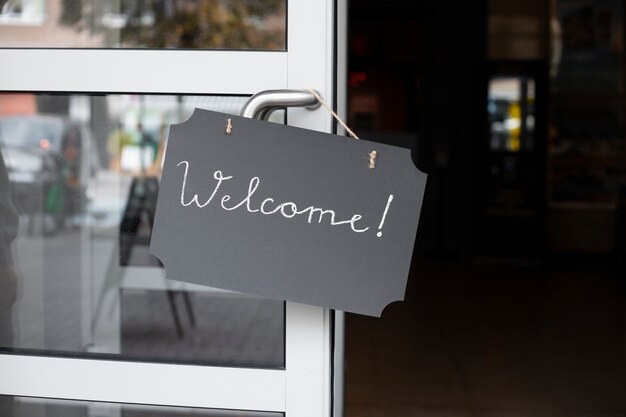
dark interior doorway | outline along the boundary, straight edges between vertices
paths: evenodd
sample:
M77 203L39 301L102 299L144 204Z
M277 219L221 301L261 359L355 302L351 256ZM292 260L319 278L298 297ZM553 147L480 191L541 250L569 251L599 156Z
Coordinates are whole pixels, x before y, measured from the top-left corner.
M611 52L624 62L624 7L619 3L591 1L581 8L565 0L521 2L494 0L453 4L441 2L353 1L349 5L348 124L362 137L411 148L416 165L429 176L405 302L391 304L379 319L347 314L346 323L346 416L410 415L429 416L575 415L614 416L626 414L626 316L624 292L624 263L626 142L623 63L615 66ZM597 63L578 69L577 52L599 48ZM620 39L618 50L604 48L602 39ZM591 31L597 43L580 44ZM555 57L555 44L562 55Z

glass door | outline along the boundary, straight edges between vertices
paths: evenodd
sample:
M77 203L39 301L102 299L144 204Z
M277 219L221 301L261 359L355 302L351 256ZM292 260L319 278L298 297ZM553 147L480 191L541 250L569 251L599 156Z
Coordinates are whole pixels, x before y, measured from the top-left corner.
M332 314L324 309L169 281L159 262L148 254L152 217L169 125L186 120L196 107L237 114L250 95L263 90L313 88L329 102L334 101L336 5L334 1L279 0L115 1L24 0L0 2L0 186L0 378L0 416L189 416L242 415L328 416L332 407ZM295 108L273 116L275 121L330 133L333 123L327 112Z

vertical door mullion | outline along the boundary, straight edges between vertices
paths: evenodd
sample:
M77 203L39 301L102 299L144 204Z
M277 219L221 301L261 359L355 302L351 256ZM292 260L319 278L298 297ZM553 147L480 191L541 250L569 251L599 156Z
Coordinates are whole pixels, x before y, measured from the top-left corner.
M329 311L322 308L292 303L287 303L286 353L286 417L325 417L330 415L331 388L330 377L331 360L330 351L330 328ZM288 87L294 89L308 88L318 90L327 103L332 105L333 93L333 45L334 23L333 0L314 1L306 0L288 0ZM315 111L298 108L288 109L288 121L290 125L327 132L331 132L331 115L322 107Z

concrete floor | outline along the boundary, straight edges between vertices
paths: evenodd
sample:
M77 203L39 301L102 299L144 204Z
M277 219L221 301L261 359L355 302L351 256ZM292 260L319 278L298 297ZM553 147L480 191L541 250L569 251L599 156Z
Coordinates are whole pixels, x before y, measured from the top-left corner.
M346 321L346 417L404 416L439 417L509 417L544 416L609 417L626 416L626 319L624 283L614 270L596 265L574 265L531 269L449 262L418 261L412 271L406 301L388 306L380 319L348 314Z

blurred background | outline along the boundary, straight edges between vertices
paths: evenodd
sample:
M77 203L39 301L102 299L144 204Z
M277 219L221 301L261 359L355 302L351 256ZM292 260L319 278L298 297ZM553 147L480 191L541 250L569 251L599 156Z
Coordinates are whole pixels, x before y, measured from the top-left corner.
M626 416L626 172L625 9L623 0L479 0L452 4L438 1L354 0L348 6L347 124L361 137L412 149L415 165L429 174L406 299L387 308L380 319L348 314L346 318L345 416ZM284 366L284 303L237 296L166 280L157 260L146 254L168 125L187 119L195 107L237 114L246 97L0 93L0 143L19 214L19 235L14 245L21 276L22 297L11 313L13 332L0 341L3 350L179 362L274 367ZM285 50L285 2L0 0L0 47L202 48ZM24 399L22 416L34 406Z
M617 0L535 0L523 1L497 0L450 3L425 0L412 3L397 1L352 1L349 7L349 120L359 134L411 148L417 166L429 175L406 302L389 305L380 320L347 315L346 416L626 416L626 313L625 306L626 162L624 36L624 2Z

